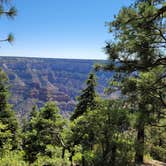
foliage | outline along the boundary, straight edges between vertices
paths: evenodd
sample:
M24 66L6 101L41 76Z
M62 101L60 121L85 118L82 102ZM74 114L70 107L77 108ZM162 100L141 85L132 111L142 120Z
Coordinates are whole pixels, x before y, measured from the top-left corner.
M147 1L138 1L128 7L123 7L115 17L114 21L109 23L110 32L114 34L115 40L111 42L107 42L105 49L106 52L109 56L109 64L103 67L107 70L113 70L123 72L130 72L138 70L146 71L150 69L159 65L166 65L166 57L165 52L166 36L165 38L166 32L165 25L166 9L166 5L164 0L159 1L149 0Z
M67 138L69 146L76 146L80 145L83 147L80 150L84 159L85 165L98 165L103 164L107 165L117 163L121 164L124 163L126 158L126 162L130 162L133 157L133 152L128 151L132 149L133 139L131 139L128 131L130 124L128 114L126 109L120 108L120 102L110 101L100 101L97 106L100 106L92 111L89 110L81 116L74 120L71 124L71 131ZM79 160L83 165L82 161ZM121 163L119 162L121 158Z
M47 145L46 150L46 154L44 155L39 153L37 156L37 160L31 165L34 166L44 166L49 165L54 166L58 166L62 165L63 166L69 166L69 162L68 157L66 154L65 158L61 158L61 156L62 148L60 147L55 146L57 147L55 147L51 145ZM50 154L51 152L51 157L47 154Z
M17 14L17 9L13 6L10 5L12 4L8 2L11 0L1 0L0 3L0 16L3 16L4 15L8 17L8 18L12 18L13 19ZM14 39L13 35L10 33L6 39L1 39L0 42L6 42L6 41L10 43L12 43ZM7 8L9 9L5 10L7 6Z
M93 109L96 105L95 99L96 97L95 87L96 85L96 79L94 74L92 73L90 73L86 82L86 88L82 90L82 91L79 97L78 98L78 102L76 106L75 110L72 116L71 115L71 120L73 120L77 118L83 114L88 110L86 109L90 109L93 110Z
M0 165L3 166L27 166L29 165L25 162L23 158L24 152L20 151L5 151L5 152L0 158Z
M32 114L31 117L29 124L27 124L25 133L24 144L24 151L25 149L27 159L31 162L33 162L37 159L37 155L40 153L42 155L46 154L47 153L46 150L48 145L56 146L60 146L62 145L61 134L64 124L65 124L63 119L59 113L59 109L57 107L55 103L51 102L45 104L45 106L39 110L39 113ZM50 158L52 155L53 154L50 154Z
M166 140L165 142L166 138L166 128L164 127L163 127L165 123L165 119L159 122L161 123L157 125L159 126L149 126L146 130L148 136L147 139L147 145L146 143L148 153L154 158L158 160L160 160L164 162L166 162Z
M166 63L165 51L166 37L166 5L164 0L136 0L135 3L128 7L123 7L113 21L109 24L110 28L110 32L114 33L115 39L112 43L108 42L105 49L107 54L109 54L109 59L108 63L100 66L105 70L114 71L114 76L111 82L111 87L108 92L120 91L121 97L115 100L103 99L98 96L96 92L96 79L94 73L90 73L86 82L86 86L82 91L79 97L75 110L70 120L65 120L61 115L57 106L54 102L49 102L43 107L38 110L35 106L22 128L22 140L19 139L20 133L16 116L11 106L8 102L9 91L8 78L4 72L0 69L0 165L9 165L22 166L26 165L39 166L57 166L61 165L66 166L72 165L91 166L118 166L135 165L143 162L144 155L166 162L166 128L165 130L166 122L166 71L165 67ZM3 8L6 1L0 0L0 15L5 15L12 17L16 15L16 11L13 7L5 12ZM45 100L52 97L47 94L41 98ZM8 39L0 41L12 41L13 37L9 35ZM27 74L26 77L31 80L31 75ZM21 64L20 69L24 68ZM40 86L36 83L35 86Z
M5 134L1 135L0 142L0 146L2 149L3 145L3 144L11 142L10 143L13 149L18 148L20 142L19 137L19 131L18 122L14 112L11 108L11 106L8 102L8 95L9 97L8 89L9 85L8 84L8 80L6 75L1 69L0 72L0 107L0 114L1 130Z
M166 62L165 47L166 41L165 16L166 8L164 0L159 1L155 1L151 0L145 1L138 0L133 4L128 7L123 7L113 21L109 23L110 32L114 34L114 40L111 42L107 42L105 49L106 52L109 56L108 64L99 66L104 70L115 71L112 83L111 92L119 90L125 95L123 97L128 99L128 105L134 112L138 112L136 128L137 132L136 142L135 147L136 154L135 155L135 161L142 164L145 150L145 125L152 123L157 123L161 118L165 118L165 111L164 107L166 106L165 99L165 68Z

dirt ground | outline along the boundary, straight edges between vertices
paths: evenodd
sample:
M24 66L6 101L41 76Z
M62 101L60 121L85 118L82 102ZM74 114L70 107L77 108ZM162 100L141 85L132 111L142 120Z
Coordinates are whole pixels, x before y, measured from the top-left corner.
M140 166L166 166L166 163L161 162L156 160L152 160L150 161L145 161L145 163Z

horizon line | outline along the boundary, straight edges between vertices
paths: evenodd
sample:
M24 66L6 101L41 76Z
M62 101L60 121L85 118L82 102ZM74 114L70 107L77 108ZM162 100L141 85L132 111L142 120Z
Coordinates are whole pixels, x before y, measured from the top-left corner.
M108 59L90 59L84 58L86 59L82 58L67 58L53 57L46 57L32 56L25 56L27 57L19 56L2 56L4 55L0 56L0 58L29 58L44 59L52 59L67 60L84 60L99 61L105 61Z

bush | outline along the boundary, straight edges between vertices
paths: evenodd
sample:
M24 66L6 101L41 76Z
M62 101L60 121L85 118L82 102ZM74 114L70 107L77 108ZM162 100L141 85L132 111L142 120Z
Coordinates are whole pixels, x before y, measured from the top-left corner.
M151 153L150 153L153 158L161 161L166 162L166 148L164 148L160 146L153 146L151 149Z
M62 148L60 147L55 147L51 145L47 145L45 156L44 154L38 154L37 156L37 160L31 165L34 166L61 166L61 165L65 166L69 166L68 153L66 152L64 160L61 156L62 154Z
M8 151L4 153L3 153L2 157L0 159L0 166L28 166L28 165L23 159L23 155L25 154L21 151Z

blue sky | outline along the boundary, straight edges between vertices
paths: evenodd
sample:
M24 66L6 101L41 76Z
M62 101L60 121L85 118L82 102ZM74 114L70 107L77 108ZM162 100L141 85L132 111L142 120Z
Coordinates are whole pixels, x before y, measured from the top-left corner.
M134 1L132 0L46 0L13 0L14 4L18 11L18 15L13 21L4 17L1 17L1 31L0 38L4 38L9 32L13 33L15 37L15 42L11 45L5 43L1 43L0 48L0 56L5 56L38 57L64 58L95 59L106 59L107 57L102 50L104 46L106 41L111 39L111 36L108 32L108 27L105 26L105 22L113 21L113 16L118 13L119 9L123 6L127 6Z

